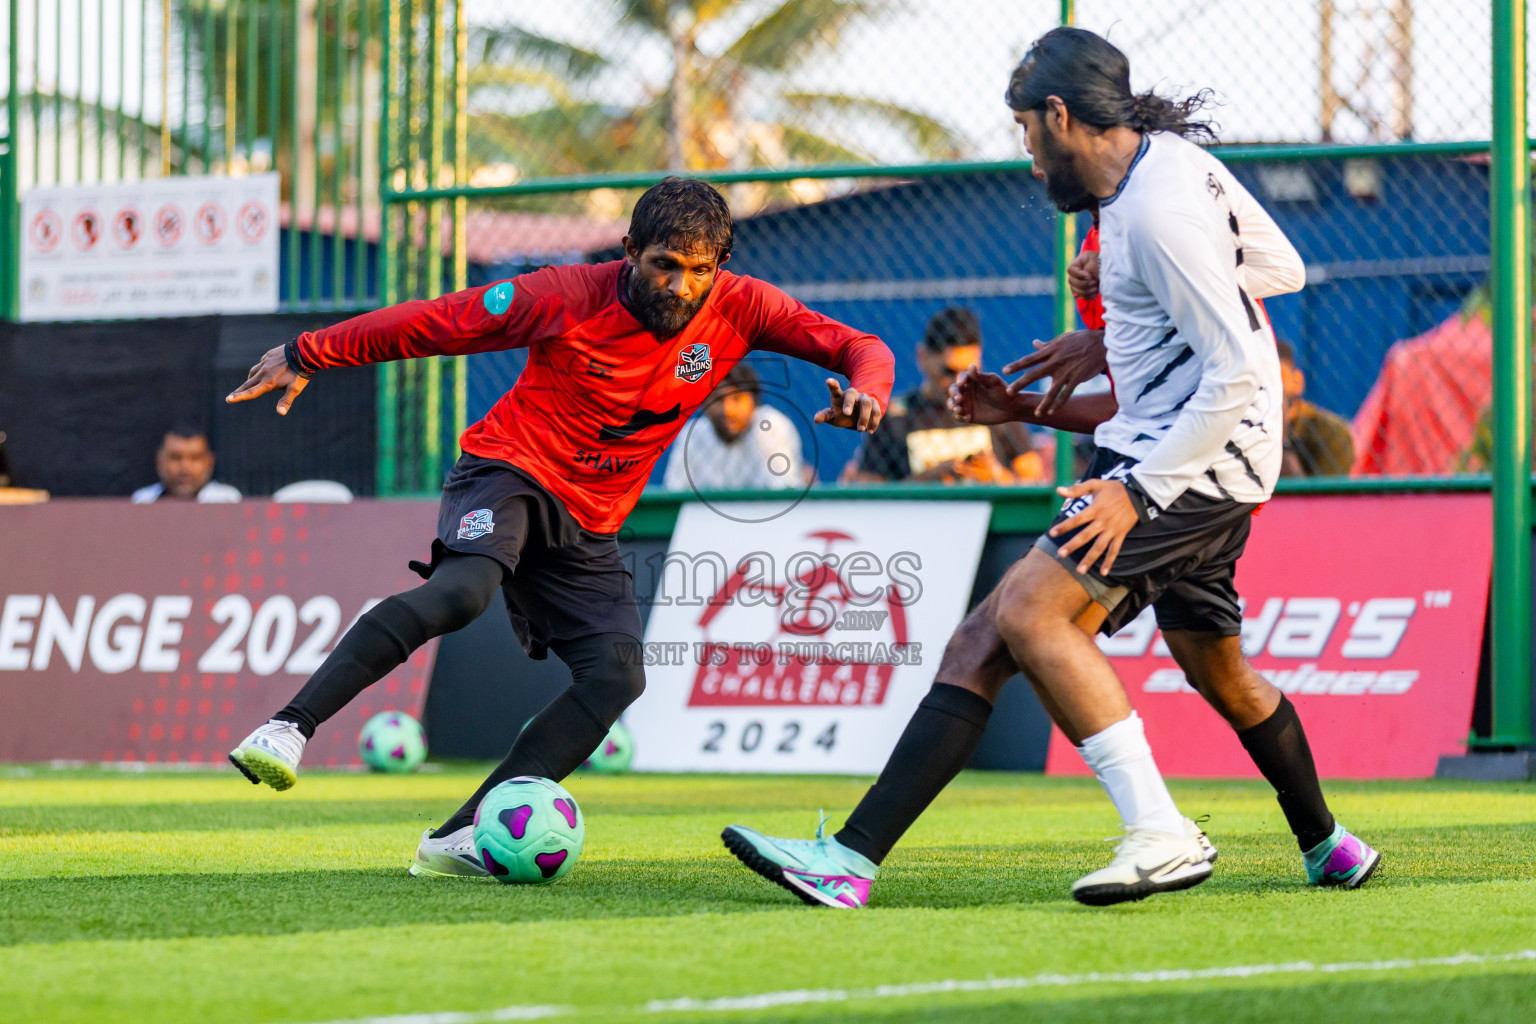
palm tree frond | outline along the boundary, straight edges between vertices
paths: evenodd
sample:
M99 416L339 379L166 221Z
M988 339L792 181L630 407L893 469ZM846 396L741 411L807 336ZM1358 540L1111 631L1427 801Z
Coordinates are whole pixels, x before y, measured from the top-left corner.
M932 116L892 102L838 94L790 92L779 97L790 107L802 113L833 113L842 118L863 118L888 125L901 131L922 155L931 159L954 159L963 149L963 140L954 130Z
M785 126L782 130L782 146L791 162L799 165L874 163L868 155L799 127Z
M583 82L608 69L612 63L602 54L516 27L498 28L483 28L474 29L471 35L471 46L479 51L481 63L523 63L558 74L571 83Z
M835 45L843 29L855 19L868 16L876 5L874 0L785 0L778 7L754 23L728 48L723 57L733 65L772 71L783 71L802 63L816 51Z

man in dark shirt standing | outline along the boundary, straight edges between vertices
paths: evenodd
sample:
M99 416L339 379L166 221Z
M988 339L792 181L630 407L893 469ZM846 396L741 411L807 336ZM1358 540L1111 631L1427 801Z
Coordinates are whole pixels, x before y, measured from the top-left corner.
M1348 476L1354 461L1354 445L1349 423L1340 416L1305 399L1306 377L1296 362L1293 348L1284 341L1276 341L1280 358L1285 407L1285 434L1281 476Z
M923 384L892 402L880 425L866 440L844 475L844 482L1032 482L1044 479L1045 463L1032 449L1027 429L1017 422L990 427L957 422L947 405L948 389L961 371L981 363L981 329L975 313L967 307L949 307L932 316L915 353Z

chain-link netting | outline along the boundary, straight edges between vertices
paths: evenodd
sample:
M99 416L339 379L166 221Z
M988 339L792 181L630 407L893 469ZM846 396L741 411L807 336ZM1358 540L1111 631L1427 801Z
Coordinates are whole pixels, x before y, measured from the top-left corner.
M1007 77L1032 40L1059 23L1062 5L1054 0L569 0L563 4L486 2L469 4L469 81L476 183L607 171L771 167L866 161L890 165L939 160L994 160L1019 156L1017 133L1001 99ZM1105 35L1131 57L1134 87L1174 91L1215 90L1225 142L1365 142L1487 139L1491 117L1489 4L1454 0L1159 0L1080 0L1074 23Z
M1055 212L1029 171L1003 90L1030 41L1058 23L1062 5L1045 0L684 2L571 0L563 4L468 5L465 89L468 159L459 183L502 191L469 195L462 235L471 286L553 263L614 259L639 187L539 187L538 178L862 164L901 169L876 175L739 181L723 186L739 221L731 270L772 280L820 311L882 336L897 355L897 394L918 442L862 453L855 435L804 425L825 400L822 370L792 361L755 359L763 401L800 426L803 456L824 484L851 479L950 479L1033 484L1051 479L1055 435L1042 431L932 441L936 373L924 371L918 345L933 314L958 305L976 313L987 367L996 369L1053 335L1056 279ZM1228 165L1292 239L1308 266L1308 287L1266 303L1288 359L1288 473L1311 476L1445 474L1486 469L1491 345L1482 299L1489 266L1487 147L1491 129L1489 4L1442 0L1300 0L1269 5L1233 0L1083 0L1075 23L1106 35L1130 57L1133 88L1183 97L1209 87ZM465 412L475 418L514 382L523 357L512 352L471 359ZM452 254L451 202L440 202L446 256ZM956 168L954 164L1014 160L1014 165Z

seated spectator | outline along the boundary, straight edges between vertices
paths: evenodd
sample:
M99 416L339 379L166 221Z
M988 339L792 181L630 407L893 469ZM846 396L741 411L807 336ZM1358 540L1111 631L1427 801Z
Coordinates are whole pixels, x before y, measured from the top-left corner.
M756 373L745 363L738 363L724 378L702 410L707 424L695 421L681 434L681 443L674 445L664 474L663 485L668 490L769 490L805 486L811 474L803 462L801 437L787 414L759 401L760 385Z
M1283 341L1278 341L1284 393L1284 410L1285 432L1282 476L1348 476L1354 461L1354 446L1349 423L1341 417L1308 401L1303 397L1306 385L1305 373L1297 366L1292 346Z
M135 490L131 499L134 503L151 503L162 499L193 500L202 503L230 503L242 500L242 494L234 487L213 481L215 459L205 431L197 427L178 425L171 428L165 435L156 456L156 470L160 482Z
M1046 479L1046 462L1033 450L1027 427L1017 421L991 427L958 423L947 406L947 391L959 372L982 361L982 335L976 315L966 307L949 307L932 316L916 349L916 362L924 378L920 387L903 396L894 398L875 432L865 439L864 444L843 475L843 482L975 482L1008 483L1040 481Z

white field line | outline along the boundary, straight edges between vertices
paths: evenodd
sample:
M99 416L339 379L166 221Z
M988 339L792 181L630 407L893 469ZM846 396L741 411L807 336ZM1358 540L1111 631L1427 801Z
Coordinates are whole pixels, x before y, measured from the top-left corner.
M1121 972L1092 972L1076 974L1043 973L1031 976L939 981L847 989L803 989L707 999L687 997L669 1000L654 1000L634 1006L580 1008L554 1005L511 1006L487 1011L430 1013L354 1018L324 1024L489 1024L501 1021L533 1020L584 1012L610 1015L750 1011L793 1005L901 998L939 994L991 992L1040 988L1058 989L1116 984L1151 985L1202 980L1239 979L1277 975L1372 973L1439 967L1477 966L1519 962L1536 962L1536 950L1523 950L1511 953L1486 955L1464 953L1445 957L1318 963L1306 961L1221 967Z

